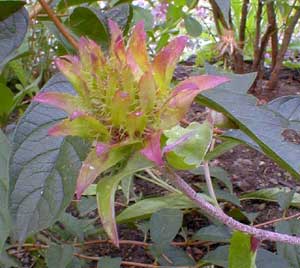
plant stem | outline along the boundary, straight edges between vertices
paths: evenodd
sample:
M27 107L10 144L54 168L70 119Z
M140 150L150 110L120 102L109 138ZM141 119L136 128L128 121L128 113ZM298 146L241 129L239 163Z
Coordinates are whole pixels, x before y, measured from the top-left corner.
M255 237L260 240L266 240L280 242L288 244L296 245L300 245L300 237L297 237L264 230L258 229L257 228L240 223L224 213L220 208L215 207L203 199L197 192L193 190L189 184L188 184L178 175L169 167L165 168L166 173L176 186L193 201L200 207L204 212L220 221L231 229L236 230L253 235Z
M215 193L213 186L211 177L209 168L209 164L208 161L204 161L203 164L204 174L206 182L207 188L208 186L208 191L210 196L213 200L216 206L220 208Z
M40 4L53 22L57 28L61 33L74 48L76 50L78 50L78 44L77 42L70 34L66 29L65 27L57 17L53 11L45 0L38 0Z

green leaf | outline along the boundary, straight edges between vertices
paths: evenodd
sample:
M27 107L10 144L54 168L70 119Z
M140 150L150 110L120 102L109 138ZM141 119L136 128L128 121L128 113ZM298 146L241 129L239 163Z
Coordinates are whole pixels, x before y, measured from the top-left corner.
M230 192L231 193L233 193L233 188L231 180L229 175L227 171L222 168L217 166L212 166L214 167L210 167L210 176L216 179L225 185ZM192 173L196 175L200 175L204 176L204 171L203 167L200 167L196 169L191 171Z
M133 192L133 182L134 178L133 175L130 175L122 179L121 184L122 191L126 199L126 203L129 204L130 200L131 193Z
M153 214L150 220L150 233L152 241L156 244L161 246L162 247L165 245L169 245L175 237L181 227L183 218L183 213L178 209L167 209L167 208L159 211Z
M162 248L156 245L153 245L150 249L153 254L158 258L158 263L164 267L169 267L176 268L177 266L182 267L194 267L195 263L193 259L182 249L174 247L169 245Z
M66 113L52 107L42 104L32 103L27 110L17 125L13 139L13 148L10 163L10 211L12 216L14 227L14 231L19 241L23 241L29 235L48 227L54 223L69 204L73 197L78 173L82 162L85 158L90 146L78 138L70 137L52 137L48 136L48 129L54 124L66 117ZM74 93L70 83L60 74L53 77L45 86L43 91L56 91Z
M50 268L66 268L71 262L73 257L74 249L71 245L52 245L47 249L46 254L46 259L47 267Z
M0 224L1 228L0 229L0 253L1 253L5 242L9 234L10 230L11 223L10 222L10 217L8 209L8 189L9 179L8 168L8 164L10 153L11 148L8 140L0 128L0 205Z
M29 22L28 13L25 8L23 8L8 17L4 20L0 20L0 48L1 46L0 55L0 63L2 63L5 59L7 57L16 49L20 46L26 34ZM0 9L2 13L3 9Z
M174 127L169 130L164 131L164 133L167 138L167 145L171 146L177 142L185 136L189 136L186 141L184 141L175 146L174 145L174 149L166 154L167 156L167 161L174 167L178 169L189 169L198 167L201 163L208 149L212 139L212 130L211 125L207 122L200 124L196 122L192 122L186 129L178 125Z
M251 236L247 234L240 232L234 232L230 241L229 256L229 268L256 268L255 262L256 256L256 251L254 252L252 251L251 246Z
M185 28L186 28L188 34L193 37L198 37L202 32L202 27L198 20L194 19L192 16L188 15L189 16L185 16L184 19Z
M77 204L78 211L79 209L80 216L84 216L94 210L97 209L97 202L95 197L93 196L90 196L86 197L82 197L80 200L78 206Z
M1 83L0 84L0 116L3 115L8 115L12 108L14 103L14 95L11 91L5 84Z
M205 160L209 161L214 159L220 156L228 151L241 144L241 142L233 139L234 140L226 140L222 142L222 143L218 145L211 151L206 154L205 159Z
M229 241L231 237L231 233L229 229L225 226L221 225L215 226L217 225L211 225L202 228L195 233L192 238L194 240L210 241L217 242L229 242Z
M19 1L13 0L8 1L4 0L1 0L0 3L0 21L2 21L9 17L10 16L14 13L21 9L26 3L26 1Z
M231 0L215 0L215 1L222 13L225 20L227 24L228 27L229 25L229 17L231 2Z
M149 168L153 166L153 163L148 160L144 158L139 154L134 154L128 161L124 169L119 172L113 176L108 176L103 178L98 182L97 187L97 199L99 215L101 219L103 227L107 233L110 239L117 245L118 243L118 239L117 228L115 220L115 208L114 210L115 193L119 184L123 178L135 173L146 168Z
M299 246L289 245L281 243L276 243L276 246L278 254L282 257L286 259L289 263L291 267L299 267L300 265L300 248ZM300 227L299 220L295 219L291 219L293 220L279 222L276 226L275 229L276 232L282 233L286 234L299 236L300 232Z
M22 267L20 266L22 265L18 262L19 261L10 255L4 250L0 253L0 267L3 268Z
M141 20L144 20L144 26L146 31L149 31L153 29L154 24L154 20L150 10L145 9L138 6L134 6L133 8L133 12L132 25L134 25Z
M278 194L283 193L283 194L289 191L290 191L290 189L286 187L275 187L271 188L268 188L244 194L240 195L240 200L250 200L252 199L261 200L273 202L277 202L278 200ZM298 193L294 193L293 197L290 203L291 206L295 207L300 208L300 194Z
M112 258L108 256L104 257L101 257L98 262L98 266L96 267L101 268L120 268L121 266L122 259L118 257L119 258Z
M172 4L170 4L168 5L167 16L166 14L167 18L167 22L170 23L168 22L172 23L178 20L182 17L183 13L182 8L180 7L178 7Z
M298 109L300 102L300 96L292 96L282 97L272 102L268 105L257 106L255 97L248 95L247 91L255 80L256 74L247 74L245 75L227 75L231 81L209 91L203 93L199 100L201 103L221 112L234 121L240 128L244 132L260 146L264 153L297 178L300 178L300 157L300 145L286 139L282 133L289 129L293 132L297 132L300 128L300 123ZM218 73L212 67L208 67L208 72L214 74Z
M259 249L257 253L256 262L256 264L257 268L291 268L288 263L284 258L264 249ZM227 246L220 246L214 250L209 252L201 261L203 263L207 263L216 265L227 268L228 266L228 260L229 246L225 245Z
M185 209L198 207L189 198L182 194L173 193L168 195L160 197L147 198L139 201L122 211L117 217L117 222L119 223L128 222L132 222L141 219L147 218L154 213L164 208ZM207 201L212 201L209 197L203 194L198 194Z
M106 19L104 15L98 10L86 7L76 7L72 13L68 21L68 25L74 33L78 36L85 36L95 41L100 44L105 48L109 47L108 46L109 37L108 32L106 26Z
M295 193L296 191L296 189L292 190L287 192L288 191L284 191L280 192L277 194L277 199L278 203L280 206L282 210L284 210L288 209L291 204L292 201Z

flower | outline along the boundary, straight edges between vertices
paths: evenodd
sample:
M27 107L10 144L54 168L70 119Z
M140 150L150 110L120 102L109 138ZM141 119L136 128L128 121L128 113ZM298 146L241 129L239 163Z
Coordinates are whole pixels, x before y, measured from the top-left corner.
M77 94L73 95L67 93L51 92L41 92L33 100L55 106L66 111L69 117L63 120L49 129L49 135L56 136L79 136L92 142L93 148L82 165L77 182L76 192L78 199L86 188L103 172L128 157L129 153L139 150L147 158L159 165L163 165L162 151L160 147L160 139L162 131L177 125L184 116L193 100L199 92L216 86L227 81L224 77L206 75L193 77L179 83L174 89L170 91L170 85L176 64L187 42L187 38L182 36L174 39L151 60L147 54L146 35L142 21L135 26L126 46L122 33L115 21L110 20L109 25L111 36L111 43L109 52L106 56L99 46L93 41L82 37L79 42L79 51L78 56L65 56L56 60L56 65L73 86Z

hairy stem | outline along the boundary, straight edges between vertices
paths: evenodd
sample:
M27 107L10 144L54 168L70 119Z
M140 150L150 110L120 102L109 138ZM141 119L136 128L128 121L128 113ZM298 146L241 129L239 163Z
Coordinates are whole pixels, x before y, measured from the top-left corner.
M65 27L57 17L51 8L45 0L38 0L40 4L53 22L57 28L61 33L74 48L76 50L78 50L78 45L76 40L70 34Z
M190 185L188 184L178 175L170 168L166 167L165 169L166 173L172 181L182 192L199 206L199 208L212 217L220 221L227 226L232 229L247 233L252 235L256 238L260 240L266 240L279 242L296 245L300 245L300 237L297 237L278 233L264 230L240 223L224 213L221 209L216 207L212 205L206 201L192 189Z

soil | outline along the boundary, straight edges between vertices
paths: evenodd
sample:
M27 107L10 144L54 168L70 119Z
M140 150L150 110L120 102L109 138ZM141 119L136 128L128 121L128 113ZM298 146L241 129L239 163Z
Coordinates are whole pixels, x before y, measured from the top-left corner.
M238 146L213 161L212 165L219 166L225 169L229 174L234 187L234 191L237 195L269 187L275 187L280 186L294 188L300 185L292 176L283 170L274 162L260 153L246 146ZM105 243L103 244L97 244L84 248L81 253L90 256L102 256L109 255L114 257L119 256L124 261L153 264L154 260L147 250L141 246L129 245L121 245L119 249L115 248L111 244ZM277 89L271 92L264 91L265 80L259 86L263 90L254 90L254 95L263 102L267 102L279 96L300 94L300 75L298 71L283 69L280 75L280 80ZM242 210L248 212L260 212L259 216L256 218L255 223L259 223L281 217L282 213L277 205L265 202L255 201L242 201ZM196 210L191 211L184 216L184 225L189 235L195 231L208 224L208 220ZM145 196L156 196L165 193L161 189L149 183L136 179L134 191L138 195L142 194ZM142 231L123 225L119 226L120 238L124 240L129 240L144 241L144 235ZM194 257L195 260L199 260L209 249L209 245L201 246L192 246L186 248L187 252ZM201 121L205 116L205 109L195 104L193 104L188 116L188 120L194 120ZM187 74L193 71L189 65L176 70L178 80L185 78ZM184 173L185 179L191 182L196 182L203 181L203 178ZM288 215L293 214L298 211L295 209L289 209ZM263 246L272 249L273 244L268 243ZM96 267L96 262L91 261L89 267ZM28 253L22 256L21 260L28 259ZM32 267L23 260L23 267ZM176 239L182 241L182 236ZM268 71L264 77L268 78ZM273 229L269 225L266 229ZM121 196L119 201L122 202Z

